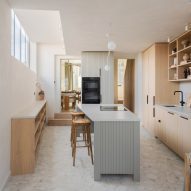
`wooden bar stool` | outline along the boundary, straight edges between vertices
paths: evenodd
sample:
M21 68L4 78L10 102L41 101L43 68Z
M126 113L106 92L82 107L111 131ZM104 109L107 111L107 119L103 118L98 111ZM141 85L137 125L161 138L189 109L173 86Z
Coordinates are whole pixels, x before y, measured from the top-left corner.
M73 119L72 132L72 152L73 162L73 166L75 166L76 150L76 148L87 147L88 149L88 155L91 155L91 160L93 165L93 154L92 147L91 136L90 127L91 123L89 119L83 118L79 118L74 120ZM84 141L84 145L80 146L77 146L77 142L79 142L79 139L78 141L77 138L77 130L79 127L83 127L83 131L84 137L83 135L84 139L80 141Z
M190 178L191 180L191 153L185 153L185 183L184 188L185 186L185 191L190 191L190 186L191 182Z
M82 112L71 112L72 117L72 121L71 132L71 139L70 137L71 145L72 147L72 139L73 135L72 137L73 130L72 132L73 125L73 121L80 118L84 118L85 116L86 115ZM83 134L83 140L84 138L84 132Z

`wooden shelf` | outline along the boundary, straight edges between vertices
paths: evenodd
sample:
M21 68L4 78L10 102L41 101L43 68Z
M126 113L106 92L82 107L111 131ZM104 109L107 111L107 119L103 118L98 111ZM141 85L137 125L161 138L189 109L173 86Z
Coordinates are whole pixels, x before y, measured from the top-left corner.
M188 46L178 51L178 53L186 51L190 49L191 49L191 45L189 46Z
M168 80L172 82L177 82L179 80Z
M177 69L177 66L170 66L169 69Z
M181 41L186 40L190 41L191 37L191 30L188 31L187 31L182 34L169 43L169 52L168 76L168 80L172 82L180 82L191 81L191 79L184 79L184 75L185 69L191 66L191 62L179 65L183 61L183 57L186 52L189 56L191 53L191 44L188 44L188 46L184 48ZM172 52L176 47L176 53L172 53ZM171 65L176 64L178 65L173 66Z
M189 66L191 65L191 62L189 62L187 63L178 65L178 67L182 67Z
M177 56L177 52L175 53L173 53L168 56L170 57L176 57Z
M26 112L22 112L22 116L21 114L17 115L19 117L16 117L12 118L11 123L11 174L14 175L30 173L34 172L35 165L37 156L38 144L39 144L41 135L46 122L46 102L44 101L39 101L32 107L24 111L28 111Z
M179 80L175 80L178 81L182 82L191 81L191 79L177 79Z

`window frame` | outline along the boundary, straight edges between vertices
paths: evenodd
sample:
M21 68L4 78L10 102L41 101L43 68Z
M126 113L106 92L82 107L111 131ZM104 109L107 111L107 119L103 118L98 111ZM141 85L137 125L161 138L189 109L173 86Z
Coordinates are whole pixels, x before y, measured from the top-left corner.
M12 56L17 60L24 64L25 65L30 68L30 40L29 36L28 36L20 22L13 9L11 11L11 56ZM17 24L19 27L18 26L19 39L15 39L17 38L16 35L16 22L18 22ZM18 51L19 53L19 57L16 53L16 42L20 43L17 45L19 49ZM23 60L23 53L25 58ZM24 48L23 45L23 41L24 43Z

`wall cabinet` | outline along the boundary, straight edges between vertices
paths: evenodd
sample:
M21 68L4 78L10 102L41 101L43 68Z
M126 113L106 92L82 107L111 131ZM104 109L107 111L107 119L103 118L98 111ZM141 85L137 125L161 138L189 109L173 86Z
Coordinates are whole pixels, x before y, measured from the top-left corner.
M184 116L176 114L176 113L169 111L166 110L161 107L156 107L155 129L155 136L157 137L171 149L175 152L181 157L184 158L184 154L187 152L191 152L191 120Z
M11 123L11 173L12 175L23 174L34 172L39 143L46 120L46 102L44 101L38 101L32 106L16 116L12 118Z
M166 103L174 103L172 104L178 103L178 97L173 95L174 90L178 90L178 84L174 83L168 81L168 44L166 43L156 43L149 48L143 52L143 126L147 129L152 133L154 134L155 109L155 104Z

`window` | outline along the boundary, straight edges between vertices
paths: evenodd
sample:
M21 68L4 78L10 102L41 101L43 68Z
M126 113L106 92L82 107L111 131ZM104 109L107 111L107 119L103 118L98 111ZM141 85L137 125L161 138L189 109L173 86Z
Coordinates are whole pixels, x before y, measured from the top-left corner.
M11 47L11 55L15 57L17 60L21 61L21 62L29 67L30 53L29 55L30 47L30 41L22 26L21 25L19 20L15 14L13 10L12 11L11 15L12 22L11 20L12 29L11 34L12 38Z

